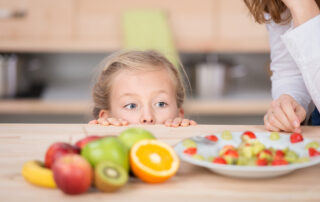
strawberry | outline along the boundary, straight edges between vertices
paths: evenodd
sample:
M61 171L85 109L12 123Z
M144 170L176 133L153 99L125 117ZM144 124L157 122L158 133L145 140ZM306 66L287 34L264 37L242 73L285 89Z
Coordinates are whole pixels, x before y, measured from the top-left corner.
M268 163L267 159L258 159L257 158L256 165L260 166L264 166L268 165Z
M191 156L197 153L197 147L189 147L189 148L184 150L183 153L187 154Z
M272 152L268 149L264 149L264 150L260 152L255 156L260 159L264 159L271 160L272 156Z
M235 150L236 148L232 145L225 145L223 148L223 150L227 151L228 150Z
M264 149L263 152L268 153L266 154L272 155L272 152L268 149Z
M197 153L197 147L190 147L186 149L182 152L191 156Z
M303 136L299 133L293 133L292 135L291 133L290 139L291 143L297 143L303 141Z
M309 156L312 157L320 155L320 151L319 153L316 149L312 148L309 148Z
M273 166L287 165L288 163L286 160L282 159L277 159L279 160L275 160L270 164Z
M238 158L239 156L238 152L237 151L237 150L230 149L228 150L223 154L226 156L230 156L234 158Z
M218 141L218 137L215 135L210 135L206 136L207 139L211 141L216 142Z
M220 150L219 155L221 156L225 154L228 150L236 150L234 146L230 145L226 145Z
M195 147L190 147L184 150L185 155L186 154L189 155L193 155L197 153L197 148Z
M224 158L220 157L216 157L213 161L213 163L222 164L227 164L226 160Z
M275 159L280 160L278 159L283 159L285 155L285 153L281 150L276 150L275 155Z
M243 136L247 136L251 139L256 139L256 135L252 132L250 131L245 131L243 134Z

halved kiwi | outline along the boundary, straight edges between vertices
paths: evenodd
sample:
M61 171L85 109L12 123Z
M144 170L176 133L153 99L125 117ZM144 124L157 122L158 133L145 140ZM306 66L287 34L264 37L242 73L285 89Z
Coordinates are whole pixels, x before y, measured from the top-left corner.
M126 184L128 180L128 174L126 170L122 167L121 166L109 161L101 161L95 168L95 176L94 180L95 182L95 186L100 190L106 192L112 192L117 190Z

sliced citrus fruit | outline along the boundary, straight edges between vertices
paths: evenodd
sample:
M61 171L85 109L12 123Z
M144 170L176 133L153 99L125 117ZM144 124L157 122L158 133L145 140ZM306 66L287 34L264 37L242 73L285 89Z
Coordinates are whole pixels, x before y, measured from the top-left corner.
M130 165L132 170L135 175L145 182L152 183L157 183L165 181L174 175L177 171L179 167L180 162L178 157L175 152L170 146L165 143L155 140L147 139L149 140L144 140L140 141L133 145L130 152Z

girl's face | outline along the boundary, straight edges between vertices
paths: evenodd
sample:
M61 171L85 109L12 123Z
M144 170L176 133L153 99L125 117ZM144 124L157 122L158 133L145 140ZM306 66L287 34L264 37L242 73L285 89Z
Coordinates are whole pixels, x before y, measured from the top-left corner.
M138 71L120 70L113 79L110 96L110 111L103 110L103 113L100 113L100 117L109 118L109 117L116 118L121 118L127 120L129 124L162 124L167 120L179 117L183 118L183 109L178 109L176 101L176 92L175 84L165 68L160 68L156 70L146 71Z

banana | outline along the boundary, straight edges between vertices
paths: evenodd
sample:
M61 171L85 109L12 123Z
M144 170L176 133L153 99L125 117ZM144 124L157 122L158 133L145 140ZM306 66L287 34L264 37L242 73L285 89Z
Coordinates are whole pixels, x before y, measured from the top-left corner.
M43 163L39 161L35 160L25 162L22 169L22 176L29 182L35 185L36 185L49 188L56 188L56 185L53 176L53 172L49 169L44 167Z

